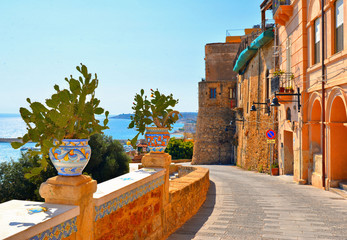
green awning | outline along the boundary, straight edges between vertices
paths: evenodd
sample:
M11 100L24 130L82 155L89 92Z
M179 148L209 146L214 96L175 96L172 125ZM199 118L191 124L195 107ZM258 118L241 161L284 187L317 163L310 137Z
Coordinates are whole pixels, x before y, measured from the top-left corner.
M258 49L262 47L271 41L274 37L274 35L273 28L270 28L261 34L245 49L241 52L237 60L233 69L233 71L234 71L242 75L245 71L241 72L239 71L245 68L246 68L247 64L253 57L256 53Z
M274 33L272 28L265 31L261 34L254 40L252 42L250 45L251 48L255 48L258 49L262 47L271 41L274 37Z
M252 48L248 46L248 47L241 52L237 60L233 69L233 71L238 72L242 69L251 58L256 54L257 50L256 48Z

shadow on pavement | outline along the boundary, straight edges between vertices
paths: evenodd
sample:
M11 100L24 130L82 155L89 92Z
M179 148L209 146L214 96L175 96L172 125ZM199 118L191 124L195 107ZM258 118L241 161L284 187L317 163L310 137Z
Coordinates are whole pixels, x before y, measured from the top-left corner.
M216 199L216 187L214 182L210 180L210 186L207 195L206 200L197 213L180 228L167 239L170 240L174 240L178 239L181 240L192 239L208 219L212 213L215 205Z

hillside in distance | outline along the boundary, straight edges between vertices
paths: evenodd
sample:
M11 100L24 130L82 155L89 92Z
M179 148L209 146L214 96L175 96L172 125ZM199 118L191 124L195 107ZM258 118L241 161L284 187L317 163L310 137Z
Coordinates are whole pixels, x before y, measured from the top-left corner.
M197 112L181 112L182 118L181 116L178 122L182 123L189 122L196 122L197 118ZM109 117L112 119L130 119L130 116L133 114L120 114L115 116Z

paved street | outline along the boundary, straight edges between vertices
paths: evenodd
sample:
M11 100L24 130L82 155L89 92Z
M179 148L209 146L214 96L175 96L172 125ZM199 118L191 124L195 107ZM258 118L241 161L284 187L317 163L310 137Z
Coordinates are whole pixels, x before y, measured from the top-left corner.
M169 240L201 239L205 240L214 239L337 239L347 239L347 200L334 193L325 191L308 185L298 185L292 182L290 177L284 176L276 177L243 170L233 166L217 166L202 166L209 168L211 184L206 201L198 213L170 237Z

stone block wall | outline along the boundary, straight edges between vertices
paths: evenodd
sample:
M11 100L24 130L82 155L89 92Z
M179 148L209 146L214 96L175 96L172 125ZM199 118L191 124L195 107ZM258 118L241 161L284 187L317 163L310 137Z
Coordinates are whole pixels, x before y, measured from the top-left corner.
M277 141L275 145L267 143L266 131L270 129L277 131L277 112L274 108L270 108L272 112L270 116L266 113L265 105L259 105L255 104L257 111L250 111L253 102L265 103L268 95L272 101L271 86L271 81L267 79L272 77L269 73L273 72L272 62L273 64L273 41L260 49L256 55L251 60L244 74L239 76L238 82L240 83L238 108L242 110L238 114L237 118L241 119L245 119L244 125L242 122L236 122L238 139L237 156L237 165L248 170L254 170L262 172L269 172L271 159L277 159ZM270 81L267 89L266 85L266 81Z
M161 214L163 185L151 191L111 213L106 215L96 221L94 229L95 239L160 239L162 233L161 229L162 227ZM111 204L109 204L104 209L108 209ZM120 202L115 204L122 204Z
M233 147L231 142L232 138L230 131L225 131L226 127L229 126L233 114L231 108L236 105L236 98L231 98L230 93L230 89L236 89L236 74L233 70L233 61L236 55L240 43L213 43L205 45L205 61L206 81L199 82L199 108L196 129L196 134L192 164L210 164L215 163L230 164L233 160ZM210 89L216 88L216 94L215 98L210 98Z
M164 213L165 221L165 230L164 239L168 236L174 232L179 228L188 220L195 215L201 206L205 201L210 182L209 181L209 170L204 168L194 167L193 171L183 177L170 181L169 202L165 210L165 215ZM188 169L185 171L190 171L193 169ZM186 167L182 167L183 170Z

